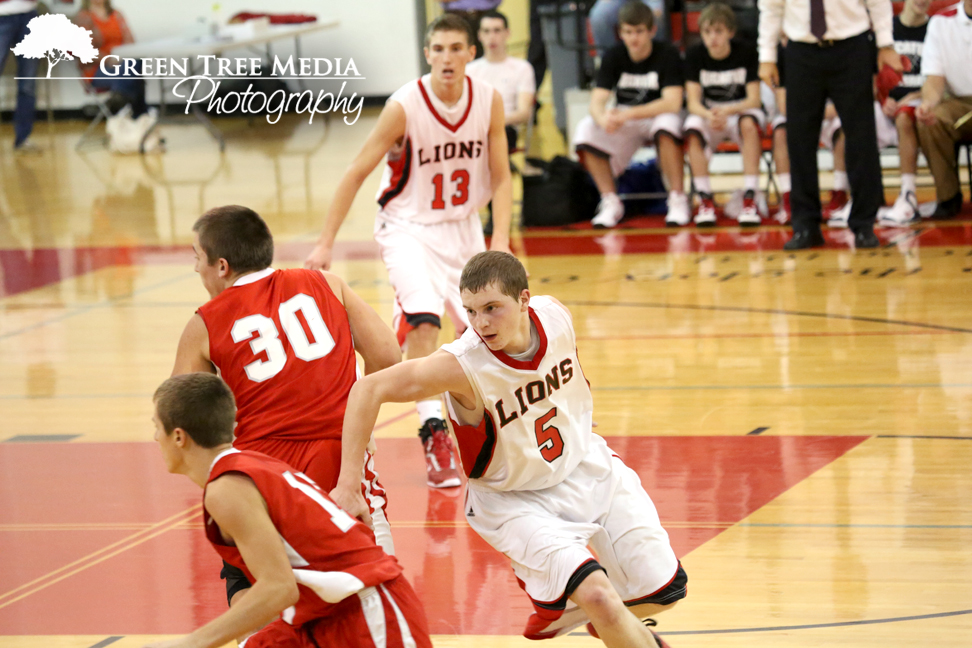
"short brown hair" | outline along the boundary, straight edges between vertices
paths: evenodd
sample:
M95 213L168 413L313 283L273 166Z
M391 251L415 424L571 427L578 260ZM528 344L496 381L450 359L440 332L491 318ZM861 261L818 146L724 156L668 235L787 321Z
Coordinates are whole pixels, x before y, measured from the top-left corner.
M160 385L153 397L158 417L167 435L177 428L185 430L192 440L201 447L212 448L233 441L236 411L235 399L228 385L219 377L213 374L200 372L173 376Z
M258 271L269 267L273 260L274 247L272 234L263 219L251 209L237 205L228 205L211 209L198 219L193 226L193 231L198 232L201 246L206 255L209 265L213 265L221 258L226 260L234 273Z
M720 2L716 2L706 6L702 11L699 17L699 25L700 29L709 25L723 25L728 31L735 32L737 28L737 23L735 14L732 8L725 4Z
M466 19L459 15L451 13L445 13L432 21L428 26L426 31L424 44L427 48L430 43L432 35L437 32L444 31L457 31L465 34L467 46L475 42L470 25Z
M649 7L639 0L631 0L621 7L618 14L618 24L635 26L644 25L650 31L655 25L655 17L653 11Z
M495 282L502 293L518 301L523 290L528 290L528 281L525 269L521 262L513 255L505 252L493 251L486 251L477 254L468 261L463 270L460 280L460 292L467 290L473 293L479 292Z

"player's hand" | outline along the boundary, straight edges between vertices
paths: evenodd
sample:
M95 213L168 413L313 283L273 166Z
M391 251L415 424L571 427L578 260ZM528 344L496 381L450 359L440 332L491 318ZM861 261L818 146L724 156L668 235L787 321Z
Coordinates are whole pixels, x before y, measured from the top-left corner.
M899 104L894 98L888 97L882 106L882 111L884 115L893 120L899 108Z
M904 72L904 66L902 62L901 57L895 50L893 46L879 48L877 62L879 71L885 64L900 74Z
M373 529L374 527L369 508L360 490L360 486L356 485L351 488L346 487L339 483L328 495L331 499L353 517L357 518Z
M917 120L927 125L933 125L936 119L934 114L935 106L931 102L924 101L916 108L915 115Z
M627 120L623 112L616 109L611 109L606 115L604 128L608 133L612 133L618 130Z
M710 125L713 130L724 130L727 124L728 118L723 108L719 106L716 106L709 110L711 114Z
M760 79L772 88L776 88L779 87L779 71L776 63L770 62L763 62L759 64L758 75Z
M313 270L329 270L331 265L332 258L332 252L330 247L320 243L318 243L307 258L304 264L305 268Z

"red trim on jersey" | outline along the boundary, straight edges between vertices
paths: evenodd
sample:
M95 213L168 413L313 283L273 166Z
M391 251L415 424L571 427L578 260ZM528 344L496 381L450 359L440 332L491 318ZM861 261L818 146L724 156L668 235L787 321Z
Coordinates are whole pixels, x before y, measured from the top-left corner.
M954 8L946 11L940 12L942 13L936 14L946 17L953 17L957 15L958 13L958 8L956 7Z
M379 205L383 207L390 201L402 193L406 186L410 178L410 173L412 154L412 150L410 138L406 138L403 154L397 160L388 162L389 167L393 170L388 187L378 200Z
M471 479L481 478L487 471L491 463L496 445L496 427L488 410L484 408L484 417L478 426L462 425L450 416L449 418L454 431L464 472Z
M425 89L421 79L417 81L422 96L427 106L437 120L441 124L453 133L457 132L459 128L463 125L470 112L473 102L473 86L470 78L467 74L466 80L469 93L467 106L463 115L455 125L451 124L440 115L436 110L430 99L429 95Z
M496 358L511 368L522 370L536 370L542 361L547 348L547 337L539 318L532 307L528 307L529 311L529 315L537 330L540 339L540 343L537 351L534 357L531 361L522 361L514 359L504 352L491 350L487 344L486 347Z

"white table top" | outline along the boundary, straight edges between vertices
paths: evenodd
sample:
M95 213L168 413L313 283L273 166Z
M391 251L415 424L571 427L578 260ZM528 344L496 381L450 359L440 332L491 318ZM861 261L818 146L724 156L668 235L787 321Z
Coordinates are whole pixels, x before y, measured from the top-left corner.
M228 50L263 44L276 40L298 37L314 32L336 27L340 22L334 19L320 19L315 22L290 25L270 25L265 32L255 35L239 38L235 36L221 37L206 36L194 38L179 36L147 41L143 41L117 46L112 50L112 54L124 58L172 58L193 57L203 55L218 55Z

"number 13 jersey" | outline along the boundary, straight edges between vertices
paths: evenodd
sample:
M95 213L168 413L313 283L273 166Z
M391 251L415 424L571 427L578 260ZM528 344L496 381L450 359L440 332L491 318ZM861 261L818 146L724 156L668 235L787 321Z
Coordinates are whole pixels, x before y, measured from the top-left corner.
M197 310L207 327L211 360L235 396L237 407L236 448L246 448L248 442L267 437L292 440L340 439L348 393L357 377L357 365L347 312L320 272L302 269L277 270L269 268L245 276Z
M431 86L431 75L426 75L399 88L389 99L403 105L406 117L405 133L401 145L388 153L386 166L376 198L381 208L379 214L387 219L425 224L464 220L475 214L491 199L488 140L494 89L489 85L466 76L463 93L458 103L449 109L435 95Z
M592 436L593 395L577 358L575 337L569 313L548 297L531 297L529 315L539 337L539 347L531 361L519 361L500 351L492 351L471 327L456 341L441 347L456 356L467 378L484 404L483 420L477 426L460 424L452 398L446 398L464 469L472 483L501 491L544 489L560 484L588 454Z

